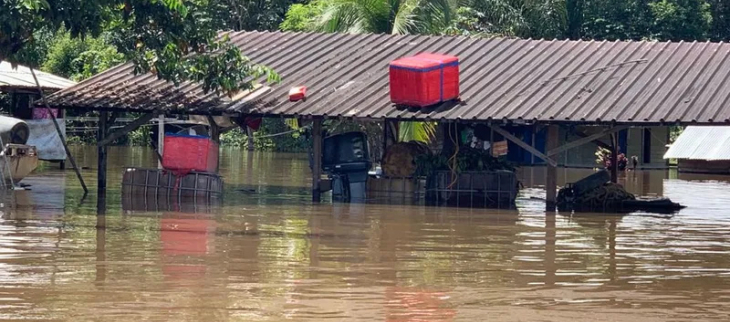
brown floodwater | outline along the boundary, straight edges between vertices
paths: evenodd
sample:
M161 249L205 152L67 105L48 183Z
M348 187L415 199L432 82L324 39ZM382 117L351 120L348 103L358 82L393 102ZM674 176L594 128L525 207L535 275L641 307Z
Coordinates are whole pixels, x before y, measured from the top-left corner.
M0 319L132 321L151 320L196 321L587 321L724 321L730 320L730 184L726 177L692 176L663 171L638 171L625 174L620 180L636 194L666 196L689 207L671 217L637 213L623 216L545 214L540 186L544 180L544 168L524 168L519 177L525 186L515 211L367 204L310 204L309 171L305 155L259 153L225 149L221 162L227 189L222 203L177 204L158 200L122 200L119 186L123 166L155 166L155 156L147 149L111 148L107 216L97 216L94 194L85 200L72 171L60 172L50 165L23 181L33 186L4 199L0 224ZM74 150L90 185L95 184L95 150L78 148ZM560 170L560 181L576 181L591 170Z

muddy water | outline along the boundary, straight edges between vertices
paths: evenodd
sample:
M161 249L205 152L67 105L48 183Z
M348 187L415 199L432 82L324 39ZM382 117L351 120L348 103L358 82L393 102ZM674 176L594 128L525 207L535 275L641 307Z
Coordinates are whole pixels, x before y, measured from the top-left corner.
M544 214L542 202L530 197L541 197L542 169L526 169L519 175L525 186L517 212L379 205L308 204L308 166L304 156L226 151L221 162L228 189L221 205L202 203L180 206L150 201L123 204L118 192L122 165L154 165L154 155L142 149L113 149L111 153L108 216L96 216L94 196L80 202L80 189L71 171L63 173L48 167L25 181L33 185L31 191L19 192L5 201L0 226L0 320L18 319L128 321L151 320L198 321L355 321L728 321L730 312L730 183L721 177L679 175L660 171L630 173L621 179L635 194L667 196L690 207L671 217L636 214L621 216ZM92 167L83 174L90 183L94 183L94 150L76 150L80 163ZM588 173L584 170L561 171L561 181L572 181Z

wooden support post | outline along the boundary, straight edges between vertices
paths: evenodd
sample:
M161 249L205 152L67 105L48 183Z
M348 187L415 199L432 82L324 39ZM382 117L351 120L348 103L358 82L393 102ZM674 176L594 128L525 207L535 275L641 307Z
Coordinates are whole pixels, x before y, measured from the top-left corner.
M321 193L319 184L321 179L322 167L323 138L322 137L322 119L316 119L313 121L312 132L313 147L312 186L312 198L313 202L321 202Z
M386 152L389 146L389 137L390 133L389 122L386 118L383 122L383 137L382 148L382 152L380 156L380 160L384 160L386 155Z
M254 144L255 146L254 139L254 130L247 126L244 128L246 129L247 137L247 150L250 151L254 151Z
M97 176L97 207L100 213L105 209L106 186L107 180L106 176L107 174L107 149L106 145L97 146L98 155ZM101 111L99 117L98 124L97 141L102 142L106 138L108 130L108 112L104 111Z
M611 176L611 183L618 183L618 135L614 133L615 134L611 134L611 164L610 168Z
M50 116L53 122L55 128L64 148L67 157L71 163L78 179L84 191L84 199L88 193L88 189L85 183L81 174L80 169L77 165L74 158L69 149L64 135L60 128L60 127L56 118L47 102L45 95L41 87L33 68L31 66L30 70L35 82L38 91L41 97L42 101Z
M160 113L158 119L158 139L157 148L158 156L163 156L165 131L164 132L165 115L164 113ZM163 169L161 158L158 161L158 167L159 169Z
M398 130L399 132L398 125L398 121L391 120L385 119L383 125L384 129L383 136L383 143L382 154L381 159L383 159L388 148L398 142L398 135L399 137Z
M545 279L544 284L547 286L553 286L556 281L556 277L557 269L555 264L556 256L556 241L557 237L556 230L556 213L551 213L545 215L545 246L544 261Z
M395 120L389 122L389 126L391 127L390 133L392 142L394 144L399 142L400 138L400 122Z
M222 132L220 127L212 116L208 115L207 117L208 119L210 131L210 136L213 141L217 144L220 145L220 136L221 132ZM218 158L218 163L216 166L216 172L217 174L220 170L220 158Z
M210 131L210 137L214 142L219 143L220 143L220 136L221 130L214 118L212 116L208 115L207 117L209 125Z
M96 256L96 282L104 282L107 276L106 249L106 216L102 215L97 215L96 232L96 248L95 252Z
M533 149L537 146L535 146L536 137L536 133L538 129L537 125L533 125L533 130L530 132L532 132L531 145ZM530 165L533 166L535 165L535 155L533 154L531 154L531 160Z
M557 165L553 163L548 163L546 174L546 211L554 211L557 204ZM546 150L550 151L557 148L559 144L559 127L556 125L550 125L547 129L547 135Z

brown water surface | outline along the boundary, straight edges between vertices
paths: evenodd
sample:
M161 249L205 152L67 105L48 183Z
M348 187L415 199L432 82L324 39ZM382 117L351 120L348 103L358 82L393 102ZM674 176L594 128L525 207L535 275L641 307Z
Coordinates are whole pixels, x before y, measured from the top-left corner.
M621 181L637 195L664 195L690 207L671 217L636 213L624 216L544 214L544 203L533 197L543 197L544 168L527 168L519 174L525 187L515 211L437 208L389 205L310 204L309 171L305 156L226 150L221 161L227 190L222 204L175 205L162 201L145 200L122 204L119 187L122 165L155 166L154 155L146 149L120 148L111 150L107 216L97 216L95 196L81 202L81 192L73 173L47 167L26 180L33 188L5 199L0 226L0 320L18 319L132 321L150 320L201 321L576 321L726 321L730 319L730 184L725 177L679 175L662 171L626 173ZM94 183L95 156L92 148L75 150L90 185ZM590 170L560 170L561 181L575 181Z

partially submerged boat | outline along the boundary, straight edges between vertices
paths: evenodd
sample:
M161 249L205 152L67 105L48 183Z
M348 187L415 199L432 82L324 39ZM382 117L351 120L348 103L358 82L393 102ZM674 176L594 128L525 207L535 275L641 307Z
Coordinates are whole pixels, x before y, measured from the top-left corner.
M16 118L5 116L0 116L0 139L3 147L0 153L0 171L5 184L16 184L30 174L38 167L39 161L35 147L27 145L26 144L30 135L30 129L26 122Z

